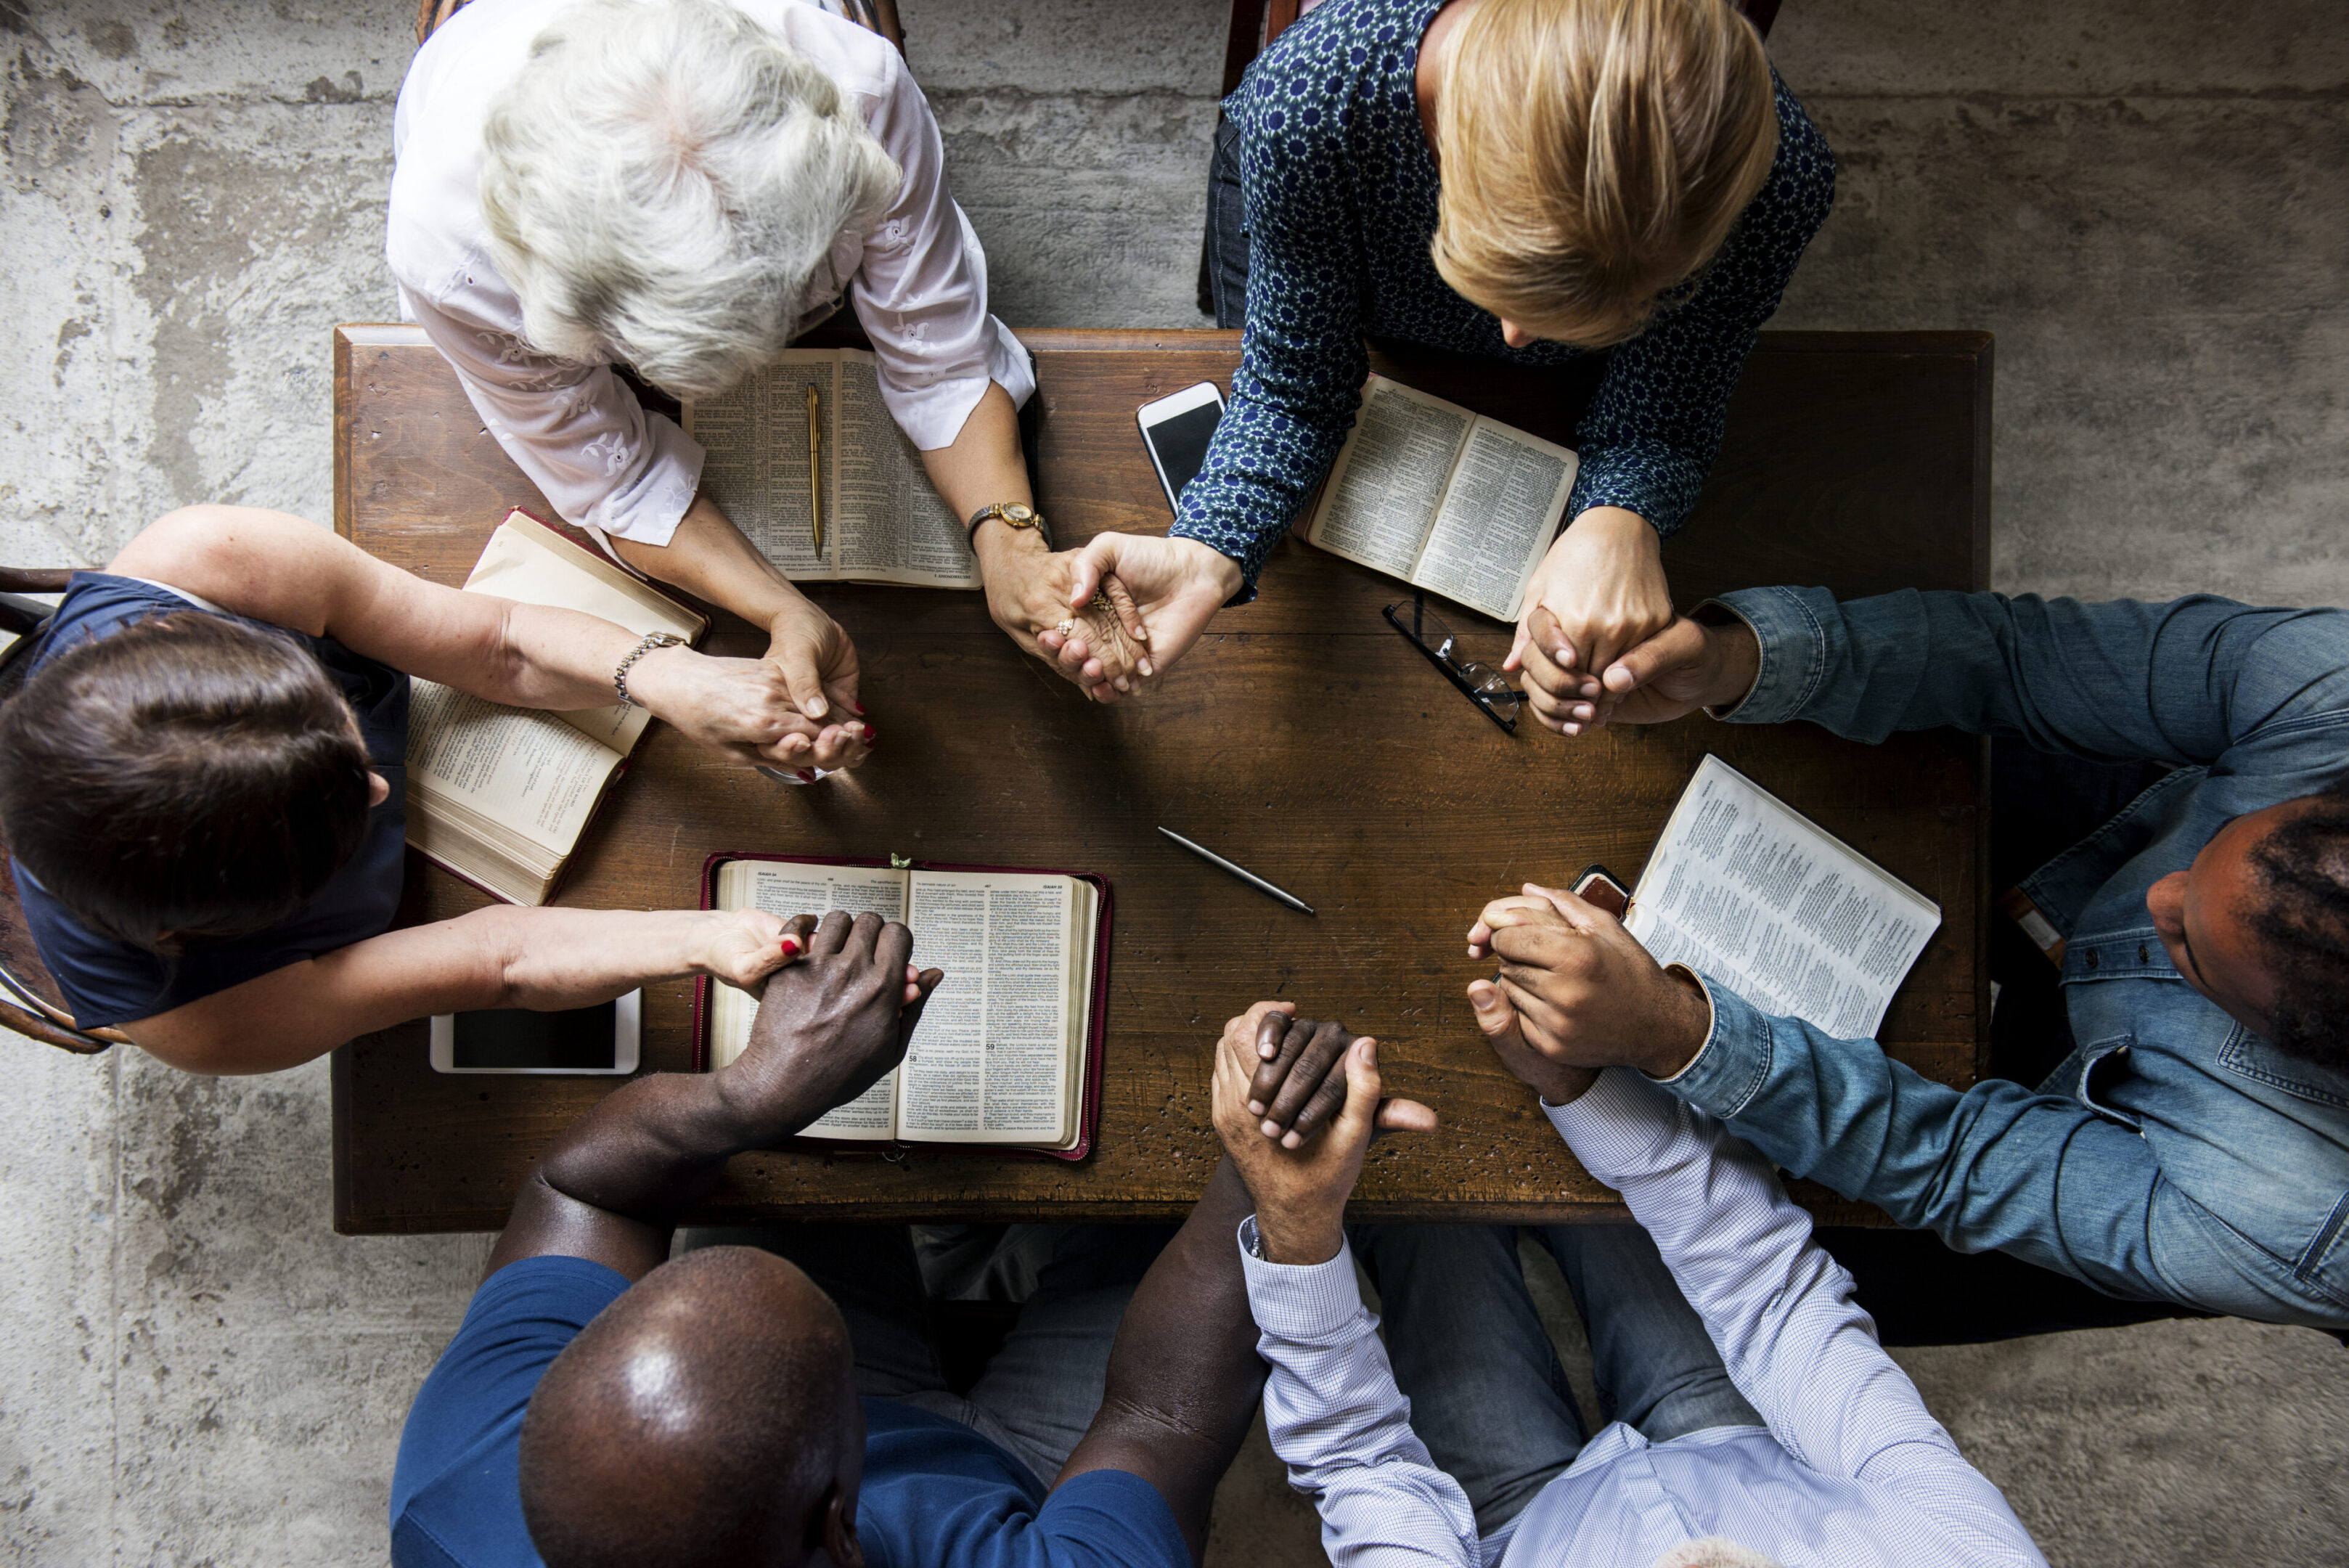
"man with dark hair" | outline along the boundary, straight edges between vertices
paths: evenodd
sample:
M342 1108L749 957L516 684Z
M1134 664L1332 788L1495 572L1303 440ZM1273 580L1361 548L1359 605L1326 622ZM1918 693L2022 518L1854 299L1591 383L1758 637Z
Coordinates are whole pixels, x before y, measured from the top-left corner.
M1001 1397L950 1396L920 1329L919 1278L904 1229L807 1226L800 1263L758 1248L710 1245L667 1262L675 1223L736 1153L777 1145L894 1067L940 971L914 972L905 927L837 912L791 925L808 955L769 979L747 1052L717 1074L650 1075L624 1086L560 1137L528 1177L462 1326L419 1392L403 1436L390 1507L396 1568L797 1567L947 1568L1064 1563L1179 1568L1198 1559L1214 1490L1251 1420L1264 1376L1230 1236L1249 1205L1236 1174L1219 1168L1195 1211L1134 1284L1081 1258L1052 1258L999 1361L1019 1364Z
M2058 968L2062 998L2044 1021L2054 1070L1953 1091L1888 1059L1873 1041L1841 1041L1798 1019L1770 1016L1685 967L1662 968L1609 916L1567 893L1535 887L1489 906L1468 941L1502 960L1496 984L1534 1046L1562 1065L1639 1067L1780 1164L1970 1252L1998 1249L2115 1295L2281 1323L2349 1329L2349 612L2254 608L2204 596L2159 606L1907 591L1840 604L1824 589L1745 590L1701 607L1606 671L1607 694L1552 704L1565 723L1668 722L1701 706L1732 723L1806 721L1870 743L1896 731L1949 726L2092 763L2153 762L2168 769L2108 820L2025 877L2001 905Z

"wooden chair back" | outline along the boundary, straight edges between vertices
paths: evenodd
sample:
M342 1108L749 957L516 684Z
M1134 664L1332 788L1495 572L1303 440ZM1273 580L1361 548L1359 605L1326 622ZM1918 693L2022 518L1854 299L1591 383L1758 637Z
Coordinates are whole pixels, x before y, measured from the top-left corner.
M0 1026L76 1054L96 1054L127 1038L114 1029L83 1030L76 1025L60 992L35 947L13 876L0 874ZM51 615L51 607L21 595L64 591L68 571L21 570L0 567L0 629L18 639L0 655L0 704L5 704L21 686L38 632ZM0 861L8 854L4 829L0 829Z

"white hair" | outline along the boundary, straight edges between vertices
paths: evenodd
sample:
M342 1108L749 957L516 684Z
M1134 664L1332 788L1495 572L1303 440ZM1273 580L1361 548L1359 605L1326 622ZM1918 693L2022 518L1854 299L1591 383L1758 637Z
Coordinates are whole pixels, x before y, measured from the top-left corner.
M812 277L844 229L870 223L895 195L903 175L848 100L817 66L738 10L712 0L584 0L534 40L527 65L490 107L480 196L498 266L522 303L526 337L541 351L573 359L618 358L676 396L706 397L723 391L785 348Z
M1723 1537L1714 1536L1689 1541L1660 1555L1650 1568L1782 1568L1775 1560Z

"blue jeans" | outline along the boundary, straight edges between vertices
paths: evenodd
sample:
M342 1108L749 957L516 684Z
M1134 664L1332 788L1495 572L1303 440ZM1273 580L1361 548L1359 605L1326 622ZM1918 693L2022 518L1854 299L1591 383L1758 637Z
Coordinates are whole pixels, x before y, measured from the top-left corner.
M1571 1463L1591 1433L1537 1314L1520 1266L1513 1227L1481 1224L1352 1226L1349 1241L1381 1297L1385 1345L1398 1386L1411 1402L1411 1422L1437 1466L1454 1478L1470 1500L1480 1533L1489 1535L1511 1520ZM1603 1422L1622 1421L1656 1444L1711 1428L1765 1425L1733 1384L1702 1322L1686 1302L1647 1231L1636 1225L1564 1225L1534 1230L1566 1277L1588 1334Z
M909 1230L903 1226L812 1224L766 1228L698 1230L687 1234L686 1246L755 1245L794 1262L831 1296L846 1320L854 1354L859 1397L895 1398L963 1423L1021 1459L1049 1489L1099 1410L1113 1338L1134 1288L1174 1231L1170 1227L1133 1225L1011 1226L1001 1246L1019 1259L1013 1272L1034 1280L1013 1329L966 1396L950 1391L926 1324L922 1268Z

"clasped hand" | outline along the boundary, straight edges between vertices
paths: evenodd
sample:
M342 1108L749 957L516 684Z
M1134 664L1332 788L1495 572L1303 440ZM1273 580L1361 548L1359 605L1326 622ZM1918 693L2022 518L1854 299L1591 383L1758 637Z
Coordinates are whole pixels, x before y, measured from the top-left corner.
M927 998L944 977L936 969L917 971L909 961L913 938L906 927L868 912L853 918L836 909L821 918L801 915L782 923L776 950L790 960L766 976L762 998L743 1054L716 1075L721 1100L747 1127L781 1136L862 1095L902 1060Z
M1242 580L1237 562L1191 539L1100 535L1078 550L1031 557L1034 563L1002 572L991 563L987 573L991 613L1008 633L1098 701L1111 702L1137 693L1190 649L1216 612L1237 592ZM1106 610L1095 602L1098 597L1111 601Z
M1711 1007L1701 984L1691 976L1664 970L1612 916L1564 889L1526 883L1521 894L1490 902L1467 934L1469 956L1499 960L1496 977L1472 982L1468 997L1493 1047L1511 1071L1558 1105L1579 1096L1596 1070L1624 1064L1662 1078L1679 1073L1702 1047L1711 1030Z
M740 764L777 766L794 771L851 767L865 760L877 735L856 704L859 666L853 640L827 614L802 600L803 610L777 622L767 656L757 659L707 655L681 647L655 649L637 658L627 673L630 695L695 742Z
M1343 1209L1360 1174L1368 1143L1377 1130L1432 1131L1438 1125L1434 1111L1413 1100L1382 1098L1374 1040L1356 1036L1340 1023L1296 1019L1294 1002L1260 1002L1227 1023L1216 1050L1212 1093L1213 1116L1220 1138L1255 1203L1259 1234L1267 1257L1280 1263L1316 1264L1335 1256L1342 1242Z

